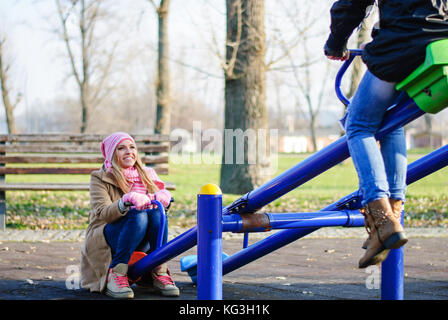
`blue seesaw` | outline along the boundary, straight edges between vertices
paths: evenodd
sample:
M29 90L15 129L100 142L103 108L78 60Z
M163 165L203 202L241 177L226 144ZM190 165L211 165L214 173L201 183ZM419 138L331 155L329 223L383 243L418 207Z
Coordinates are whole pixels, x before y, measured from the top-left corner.
M218 187L212 184L208 184L202 187L197 197L197 226L190 229L141 259L130 267L129 277L134 280L144 273L192 248L197 244L197 261L190 258L184 265L197 283L197 299L202 300L222 300L222 276L233 271L323 227L364 227L364 216L360 213L362 194L359 189L317 212L275 213L257 213L263 207L350 157L345 135L334 142L268 182L244 195L226 207L222 207L222 196ZM397 89L405 91L407 96L389 108L381 128L375 136L379 139L392 131L409 123L426 113L436 113L448 106L448 39L431 43L427 48L426 61L407 78L397 85ZM396 300L404 298L403 248L391 250L388 257L382 264L381 299ZM406 182L408 185L448 165L448 146L446 145L408 165ZM222 247L222 232L244 233L269 231L275 229L281 230L247 247L247 236L242 250L230 256L223 254ZM339 98L345 104L350 103L339 90L342 76L355 56L360 54L360 50L352 50L350 59L344 63L336 78L336 91Z

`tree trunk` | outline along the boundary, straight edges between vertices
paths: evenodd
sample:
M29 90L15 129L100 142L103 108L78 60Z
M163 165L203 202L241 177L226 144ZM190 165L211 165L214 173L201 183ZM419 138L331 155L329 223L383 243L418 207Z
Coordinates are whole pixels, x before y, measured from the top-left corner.
M81 111L81 127L80 129L81 133L86 133L88 129L89 115L89 106L87 102L86 95L85 91L86 91L85 87L83 84L83 88L80 89L80 93Z
M225 114L223 150L220 185L223 192L237 194L246 193L265 182L268 177L265 170L269 167L269 144L268 121L266 104L265 43L264 18L264 0L227 0L227 33L225 83Z
M3 46L4 40L0 39L0 85L2 96L2 98L5 109L8 134L16 134L15 120L13 114L14 109L17 103L15 104L11 103L11 101L9 97L9 93L7 83L7 68L4 63L3 58Z
M311 114L310 117L310 131L312 146L313 147L312 152L314 152L318 151L317 141L316 128L316 118L314 114Z
M81 133L87 132L89 123L89 113L90 105L88 99L88 89L90 85L89 68L90 60L88 51L89 51L87 36L86 17L88 12L86 11L85 2L84 0L81 3L81 9L80 22L79 26L81 37L82 63L82 80L79 85L80 85L80 99L82 112Z
M60 32L66 48L71 68L72 73L79 89L79 95L81 110L81 117L80 132L83 133L90 131L91 125L91 116L95 108L99 103L114 56L115 47L108 52L102 52L100 57L97 52L98 41L94 35L96 26L100 20L105 20L107 16L101 7L103 0L89 0L71 1L71 4L65 1L55 0L59 19L61 24L61 28ZM68 21L76 21L79 34L74 35L71 28L68 25ZM105 65L99 62L105 60ZM100 41L106 41L103 37ZM80 55L76 54L79 49Z
M171 119L170 82L169 53L168 36L168 16L170 0L161 0L160 5L157 10L159 31L158 38L158 79L156 85L157 104L156 113L156 117L155 132L162 134L169 134L171 129L171 124L170 117Z
M432 116L429 114L425 114L424 116L425 128L424 132L428 134L429 140L429 146L430 148L434 148L433 144L432 120Z

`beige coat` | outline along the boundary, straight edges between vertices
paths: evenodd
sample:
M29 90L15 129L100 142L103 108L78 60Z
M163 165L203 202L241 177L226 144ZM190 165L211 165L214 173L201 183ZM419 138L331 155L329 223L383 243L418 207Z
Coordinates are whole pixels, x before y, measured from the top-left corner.
M114 222L123 216L118 207L118 203L123 194L112 174L106 172L102 169L91 172L90 191L90 200L91 208L89 224L86 231L85 240L81 252L81 286L86 289L90 289L91 292L95 291L102 292L106 287L108 269L112 259L110 248L106 242L103 230L106 224Z

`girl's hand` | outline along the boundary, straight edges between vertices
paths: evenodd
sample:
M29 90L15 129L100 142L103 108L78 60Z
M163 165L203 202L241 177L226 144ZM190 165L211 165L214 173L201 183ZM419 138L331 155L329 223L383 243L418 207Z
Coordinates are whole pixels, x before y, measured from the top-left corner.
M324 53L327 58L331 60L335 60L344 61L349 59L350 53L346 48L344 48L341 50L334 50L328 47L327 44L325 44L324 49Z
M154 194L150 194L148 193L147 195L150 200L150 203L146 205L148 206L145 207L145 209L150 209L150 210L158 207L157 206L157 205L152 204L151 202L152 200L156 200L155 197L155 195Z
M147 206L151 204L151 200L147 195L134 192L131 192L126 194L122 196L123 202L124 204L131 203L133 207L134 207L138 210L142 210L146 209Z
M162 203L162 204L165 208L168 207L171 201L171 194L168 192L164 192L164 190L160 190L162 191L159 191L154 194L155 200L156 200Z
M348 59L349 58L349 54L346 55L341 57L333 56L327 56L328 59L333 60L344 61Z

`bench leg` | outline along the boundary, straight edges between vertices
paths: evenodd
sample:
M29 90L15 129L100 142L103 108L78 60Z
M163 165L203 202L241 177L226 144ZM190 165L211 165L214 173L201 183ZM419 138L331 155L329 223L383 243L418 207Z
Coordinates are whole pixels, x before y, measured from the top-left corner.
M5 191L0 191L0 231L4 231L6 227L6 204Z

